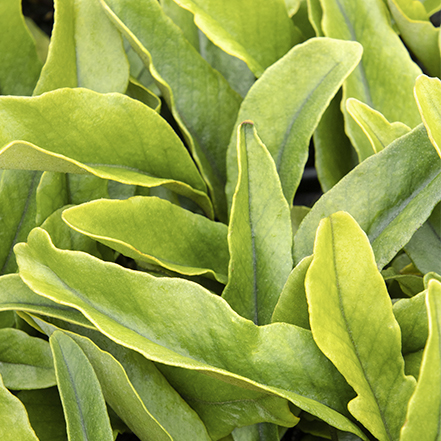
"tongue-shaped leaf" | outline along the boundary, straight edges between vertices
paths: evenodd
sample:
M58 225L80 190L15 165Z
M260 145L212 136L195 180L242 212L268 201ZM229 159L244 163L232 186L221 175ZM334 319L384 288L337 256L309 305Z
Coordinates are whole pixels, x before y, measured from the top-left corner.
M323 220L318 228L314 249L314 257L307 273L305 283L310 316L311 329L315 340L322 351L335 365L358 394L348 405L350 412L380 440L397 440L405 419L406 405L414 390L415 380L404 375L404 362L401 352L401 341L400 328L393 315L392 306L383 278L377 269L373 253L367 237L351 216L343 212L338 212Z
M307 158L310 139L323 113L345 79L360 61L362 49L360 45L353 42L346 42L325 38L314 38L294 48L264 73L252 87L242 103L235 126L248 119L255 124L257 132L273 158L280 178L285 197L290 206L300 181ZM235 190L238 174L236 144L236 131L232 135L228 149L227 163L228 169L227 197L230 203Z
M229 279L223 295L235 311L259 325L271 323L271 317L283 287L292 269L292 233L290 209L283 194L281 185L273 159L258 137L254 127L251 123L247 122L241 125L238 131L238 142L237 146L239 171L239 179L233 199L229 228L228 240L231 257L229 268Z
M130 184L152 187L163 185L194 200L210 214L210 202L205 192L205 185L186 149L173 130L155 111L139 102L119 94L99 94L86 89L61 89L36 97L0 97L0 168L9 168L77 173L90 173L103 178Z
M62 216L67 224L76 230L91 237L128 256L145 262L162 266L173 271L188 275L206 274L222 283L227 284L229 257L227 239L227 228L223 223L215 222L158 198L138 196L124 200L98 200L65 210Z

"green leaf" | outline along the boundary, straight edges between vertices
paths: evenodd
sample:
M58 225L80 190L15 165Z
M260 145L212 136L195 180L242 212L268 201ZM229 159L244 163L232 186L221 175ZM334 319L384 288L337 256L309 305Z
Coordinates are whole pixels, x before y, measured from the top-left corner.
M401 342L400 329L393 315L391 302L384 281L377 269L373 253L367 237L351 216L341 211L321 221L314 246L314 257L306 276L305 284L309 308L311 329L315 340L321 350L335 365L354 389L358 396L348 404L351 413L380 440L398 440L399 431L405 419L406 405L415 387L414 378L404 376L404 361L401 354Z
M160 98L134 78L131 76L127 89L125 93L131 98L136 99L154 110L158 113L160 113L161 107L161 102Z
M342 94L341 89L332 100L326 109L313 135L315 155L315 167L317 171L317 176L323 192L328 191L339 181L357 165L358 161L355 150L345 132L344 125L344 118L341 110Z
M429 321L429 334L426 346L424 350L417 387L409 402L406 422L403 427L401 433L400 441L412 441L416 439L433 440L439 440L441 437L440 418L441 420L441 398L438 392L441 387L441 343L440 339L441 329L441 283L435 280L430 280L426 298L426 302Z
M438 43L440 29L435 27L429 20L429 16L423 6L419 1L409 0L388 0L387 2L396 24L400 32L400 36L416 58L422 63L426 71L432 76L441 76L441 65L440 50ZM411 13L414 8L421 9L415 14Z
M170 17L172 20L182 31L187 40L191 43L194 48L199 51L200 47L200 32L194 22L194 17L192 13L182 7L177 3L173 0L159 0L162 8L168 17Z
M67 209L63 214L63 218L68 225L81 233L89 236L131 258L158 265L179 273L190 275L199 275L204 274L226 284L228 277L228 265L229 257L227 239L227 228L224 224L212 221L200 215L192 213L167 201L154 197L137 196L126 200L100 200Z
M441 80L437 78L430 78L424 75L422 75L417 78L415 85L415 97L425 126L429 137L433 145L441 158Z
M408 134L403 136L394 142L387 148L362 162L319 200L301 224L294 238L294 250L295 264L312 253L314 237L320 220L338 211L345 211L351 214L368 236L373 247L379 269L383 268L410 239L414 233L429 216L433 208L441 198L441 184L440 161L429 140L423 126L421 125Z
M125 53L121 36L109 20L101 6L99 0L55 0L55 9L54 26L51 37L48 56L33 95L39 95L46 92L65 87L84 87L101 93L114 92L125 92L129 79L129 65Z
M219 439L232 432L233 428L259 423L264 421L288 427L294 426L299 420L291 412L287 401L281 397L261 390L244 388L243 384L233 385L196 371L157 364L160 370L175 389L196 411L206 426L210 436L214 439Z
M5 170L1 172L0 185L0 274L12 273L17 270L17 266L13 252L13 247L17 242L24 241L29 233L36 225L36 201L35 196L41 173L33 171L11 170Z
M290 206L302 175L308 154L309 141L324 111L344 80L360 60L362 48L357 43L315 38L293 48L290 52L266 71L250 90L242 104L236 123L236 126L246 120L254 122L260 137L274 159L285 196ZM228 151L228 183L226 188L227 198L231 200L237 180L236 134L232 135Z
M233 440L236 441L280 441L278 426L273 424L264 423L260 424L251 426L240 427L236 429L232 432Z
M14 311L3 311L1 312L0 313L0 329L5 328L10 328L14 326L15 322L15 315Z
M291 222L292 230L293 234L295 234L304 218L309 212L310 208L305 206L299 205L295 205L291 207Z
M56 387L43 390L21 391L16 395L24 405L28 414L30 422L36 433L40 441L67 441L66 426L61 401Z
M201 32L199 30L199 37L200 53L204 58L213 68L217 70L223 75L230 85L241 97L245 97L252 85L256 80L255 76L251 71L245 62L228 54L218 47Z
M10 0L1 3L0 10L0 94L7 95L31 95L40 74L42 63L38 57L35 43L26 25L21 9L21 0Z
M388 121L400 121L412 128L419 124L421 120L413 97L413 90L415 79L422 72L419 68L411 59L407 50L391 26L389 14L384 0L321 0L324 14L322 24L325 35L329 37L360 42L364 48L362 61L348 78L343 87L343 101L351 97L356 98L384 115ZM356 122L346 116L346 130L356 150L361 161L370 155L370 144ZM387 47L387 51L381 49Z
M308 307L304 283L306 274L312 260L312 256L310 256L305 258L292 270L280 295L279 299L272 316L271 322L283 322L292 324L306 329L310 329Z
M49 339L54 358L58 386L65 416L68 436L70 440L99 441L113 441L112 431L108 414L98 379L87 357L75 341L61 331L56 331Z
M181 31L164 13L157 0L100 0L112 21L127 39L149 69L181 129L202 174L210 190L218 218L226 222L227 214L224 190L226 179L226 162L225 155L230 135L233 130L241 98L237 93L233 91L224 78L208 64L185 38Z
M48 217L41 227L47 231L51 237L52 242L59 248L64 249L83 251L100 258L103 258L97 247L97 242L89 237L79 233L76 231L69 228L62 218L63 211L70 206L66 206L58 210Z
M294 44L299 43L300 35L296 34L294 26L289 17L283 1L275 0L225 0L221 2L214 0L174 0L180 5L193 13L195 23L208 37L214 43L228 53L246 62L253 73L258 77L262 74L264 70L288 52ZM246 20L243 20L241 14L246 14Z
M84 317L81 313L74 309L52 301L33 292L22 280L18 274L11 274L0 277L0 311L7 311L11 310L26 311L58 318L74 323L80 324L84 326L93 327Z
M35 433L30 424L29 419L24 406L19 399L7 390L0 374L0 439L7 441L39 441Z
M319 0L307 0L308 8L308 17L312 27L314 28L317 37L325 37L322 29L322 24L321 26L323 15L323 11Z
M441 5L440 5L438 0L419 0L424 6L428 14L431 15L440 10L441 9Z
M372 147L372 154L381 151L396 139L408 133L411 129L403 123L397 122L390 123L381 113L371 108L367 105L353 98L349 98L346 102L346 106L347 110L351 116L357 123L366 135Z
M75 341L86 355L98 378L105 400L130 429L142 440L147 440L151 439L156 441L178 439L183 441L192 439L209 440L206 430L204 426L197 415L170 385L152 363L140 354L118 345L97 332L74 326L66 325L71 331L62 331ZM58 327L40 320L36 319L37 324L49 335L56 331Z
M407 354L421 350L425 347L428 335L428 327L427 312L425 302L426 293L423 292L409 299L402 299L395 303L393 307L393 312L401 330L402 346L402 350L403 354Z
M69 191L67 174L62 173L44 172L41 177L36 192L36 221L37 225L41 225L50 215L63 206L68 204L69 198Z
M15 390L34 389L39 389L54 386L56 383L52 357L49 345L46 341L35 337L31 337L24 332L17 329L8 328L4 329L0 329L0 373L7 388Z
M192 282L171 278L156 278L146 273L128 270L111 263L103 262L84 253L54 249L45 230L35 228L28 238L28 244L19 244L15 248L20 267L20 275L32 289L50 299L79 309L108 337L126 347L134 349L153 361L199 371L232 384L273 394L289 400L297 406L343 430L353 432L366 439L356 425L346 418L346 404L354 395L340 375L316 346L309 331L288 324L278 323L260 327L234 313L224 300Z
M1 134L0 143L3 148L0 152L0 167L5 168L14 168L53 171L69 173L89 173L105 179L112 179L123 183L151 187L163 185L194 200L210 213L211 208L202 179L184 146L170 126L153 110L139 102L119 94L102 95L86 89L61 89L36 97L30 98L0 97Z
M30 18L26 16L25 21L26 25L35 41L37 56L43 64L46 60L48 53L48 49L50 40L48 35Z
M441 254L441 204L438 204L427 221L416 231L410 240L406 245L404 249L414 264L420 271L423 275L429 272L435 272L441 275L441 262L439 258Z
M259 325L270 324L272 314L286 280L292 268L292 235L290 209L285 199L274 162L266 147L260 140L252 123L245 122L238 129L237 151L239 174L236 190L233 196L228 236L228 242L231 257L229 267L228 283L222 296L237 313Z

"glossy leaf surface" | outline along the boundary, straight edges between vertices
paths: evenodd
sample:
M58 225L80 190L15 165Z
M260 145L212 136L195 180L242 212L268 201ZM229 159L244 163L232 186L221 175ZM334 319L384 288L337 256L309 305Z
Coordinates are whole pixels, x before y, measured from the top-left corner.
M337 41L330 39L312 39L307 42L297 46L265 72L250 90L241 106L236 125L248 120L253 122L260 137L274 159L285 197L290 205L300 181L307 158L310 138L331 99L346 78L359 62L361 55L361 48L357 43ZM228 151L228 183L226 189L227 197L231 200L237 180L236 134L232 135ZM308 75L303 74L307 71Z
M359 41L363 46L363 56L361 62L344 84L343 100L352 97L356 98L384 115L388 121L400 121L412 128L421 122L413 96L413 90L415 79L421 72L418 66L412 61L408 52L391 26L389 13L383 0L321 0L323 15L322 27L326 36L346 40ZM357 124L350 119L346 119L346 129L353 144L356 148L360 161L369 156L370 152L369 142L365 138ZM401 72L398 77L395 72ZM386 47L388 50L379 50Z
M392 312L392 305L384 282L377 269L373 253L367 237L351 216L340 211L321 221L314 246L314 257L306 276L305 285L309 308L311 329L315 340L322 351L336 366L356 392L358 396L348 404L351 413L380 440L398 440L399 432L405 420L406 404L414 390L415 380L404 375L404 361L401 354L401 341L400 330Z
M294 44L299 42L298 30L296 35L294 26L288 15L284 2L280 0L228 0L221 2L214 0L175 0L178 4L192 12L195 16L195 24L218 46L226 52L239 58L246 62L253 73L258 77L262 74L264 70L288 52ZM277 32L272 31L277 28Z
M55 0L55 9L54 26L51 37L48 57L33 95L39 95L46 92L65 87L84 87L101 93L114 92L125 92L129 79L129 66L124 50L121 36L109 20L98 0Z
M135 259L159 265L176 272L189 275L206 274L225 284L227 280L229 255L227 241L227 228L224 224L212 221L156 197L146 197L138 196L123 201L101 200L70 208L63 213L63 219L74 229L93 238L126 255Z
M350 213L367 234L371 242L379 269L383 268L410 239L412 235L430 215L431 211L441 197L440 159L430 143L422 124L408 134L401 137L386 149L367 159L353 170L318 201L299 227L294 240L294 255L296 263L312 253L315 232L321 219L340 210Z
M422 75L417 78L415 86L415 95L423 121L430 139L441 158L441 80L437 78L432 78Z
M75 173L90 173L105 179L112 179L124 183L150 187L164 185L199 202L207 210L210 204L205 193L205 185L183 144L167 123L153 110L139 102L118 94L101 95L86 89L61 89L38 97L28 98L4 97L0 99L0 109L2 133L0 137L0 167L5 168L14 168Z
M3 381L6 387L13 390L38 389L54 386L56 382L51 351L47 341L35 337L31 337L24 332L17 329L8 328L4 329L0 329L0 373L3 377Z
M416 389L409 403L406 422L402 429L401 434L400 441L410 441L418 438L424 440L439 440L441 437L440 421L441 417L441 398L438 392L441 386L441 284L438 280L430 280L428 290L426 296L426 300L429 322L429 334L426 346L423 355L420 372Z
M233 197L228 235L228 241L231 257L229 267L228 283L222 296L237 313L259 325L270 324L272 314L286 280L292 268L292 235L290 210L283 193L274 162L268 151L257 135L254 125L250 123L243 123L238 130L237 152L239 172L237 187Z
M166 100L188 143L191 151L209 187L219 219L226 220L226 209L224 191L226 176L225 154L241 100L240 96L229 86L226 80L205 61L185 38L181 31L165 14L156 0L101 0L106 12L149 69Z
M358 428L344 416L346 403L352 396L352 392L340 375L315 346L309 331L286 324L275 324L259 327L235 314L224 300L193 283L183 280L153 277L145 273L131 271L110 263L103 262L83 253L57 250L51 244L45 230L35 229L28 239L28 244L21 244L15 247L21 275L32 288L44 296L79 309L105 334L117 342L141 353L151 360L174 366L197 370L230 383L275 394L291 401L298 406L344 430L362 435ZM82 278L77 277L78 271L82 272Z
M26 25L21 9L21 0L9 0L1 3L0 8L0 94L5 95L31 95L39 76L42 66L37 54L36 45Z
M93 368L81 348L68 336L57 330L50 338L50 344L53 351L56 375L67 426L67 431L69 439L89 441L114 441L105 403L99 383Z

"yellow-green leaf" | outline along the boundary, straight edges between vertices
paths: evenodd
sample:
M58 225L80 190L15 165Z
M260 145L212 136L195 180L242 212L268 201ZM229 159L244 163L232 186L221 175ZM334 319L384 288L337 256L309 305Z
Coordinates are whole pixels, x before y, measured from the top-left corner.
M295 29L293 23L289 17L283 0L225 0L221 2L214 0L174 0L179 4L194 14L195 23L212 41L226 52L245 61L253 72L258 78L264 70L288 52L294 44L299 43L300 39L299 31Z
M270 324L272 314L280 294L292 268L292 235L290 209L284 196L274 161L266 148L257 135L254 125L246 121L238 128L237 145L237 152L239 175L237 186L233 197L228 235L228 242L231 257L230 261L228 283L222 295L237 313L259 325Z
M339 39L357 41L363 45L363 56L361 62L346 81L343 87L343 101L351 97L356 98L384 115L388 121L400 121L412 128L419 124L421 120L413 96L413 90L415 79L421 72L420 68L412 61L408 51L392 27L390 20L390 14L384 0L321 0L323 15L322 27L326 36ZM370 144L356 122L350 118L346 118L346 130L358 154L360 161L365 159L370 153Z
M70 440L87 441L113 441L112 431L109 418L99 382L91 364L82 350L72 338L60 331L56 331L49 339L54 358L56 376L66 422L68 436Z
M65 87L84 87L101 93L114 92L122 93L126 90L129 79L129 64L125 53L121 36L110 21L101 6L99 0L55 0L55 8L54 25L50 41L48 57L34 92L35 95Z
M83 312L106 335L116 342L139 352L152 361L198 371L235 385L274 394L292 402L297 406L345 431L350 431L365 439L364 435L347 417L346 403L354 396L352 390L314 343L310 331L288 324L276 323L260 327L237 315L223 299L192 282L174 278L157 278L143 272L128 270L112 263L103 262L85 253L55 249L45 231L37 228L29 236L27 244L19 244L15 248L22 278L39 294L65 305L73 306Z
M379 112L358 100L354 98L349 98L346 102L346 107L349 113L359 125L371 143L372 149L372 153L377 153L386 147L396 139L407 133L412 129L400 122L395 122L391 123Z
M0 439L7 441L39 441L35 433L30 424L28 416L25 408L21 401L5 388L1 375L0 376Z
M432 279L429 284L426 296L426 300L429 322L429 333L427 343L424 351L417 385L414 393L409 402L406 421L402 429L401 434L400 441L413 441L417 439L427 441L437 440L441 439L441 430L440 426L441 416L441 396L439 392L441 387L441 282Z
M104 179L112 179L123 183L152 187L163 185L198 202L211 216L211 204L205 191L206 186L188 152L174 131L157 112L137 101L120 94L101 94L85 89L61 89L36 97L0 97L0 168L9 168L52 171L70 173L89 173Z
M160 198L139 196L123 200L100 200L67 209L63 214L63 218L67 224L76 230L134 259L161 266L181 274L194 275L204 274L225 284L227 283L229 254L227 240L227 227L219 222L214 222L200 215L193 213Z
M321 350L336 366L356 392L358 396L348 404L349 411L380 441L393 441L398 439L400 430L405 419L406 405L415 387L415 380L411 377L406 377L404 373L404 362L401 352L401 340L400 329L393 315L391 302L383 279L376 266L374 255L366 235L351 216L343 212L338 212L321 221L314 246L314 257L306 276L305 284L310 316L311 329L315 340Z
M424 75L422 75L417 78L415 86L415 97L425 126L429 137L433 145L441 158L441 80L438 78L430 78Z

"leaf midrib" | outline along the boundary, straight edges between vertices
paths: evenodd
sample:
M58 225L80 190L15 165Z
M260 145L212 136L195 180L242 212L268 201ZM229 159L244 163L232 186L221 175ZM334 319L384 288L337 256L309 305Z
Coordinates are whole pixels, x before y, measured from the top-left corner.
M393 440L387 423L382 412L375 393L367 375L356 345L352 335L352 331L347 318L346 315L342 299L340 284L339 279L338 266L336 260L335 235L334 230L333 219L331 215L330 220L330 225L332 241L332 256L337 289L339 302L339 309L345 325L353 350L356 356L357 361L362 372L369 389L377 407L380 417L389 440ZM362 398L357 391L356 391L359 398Z

